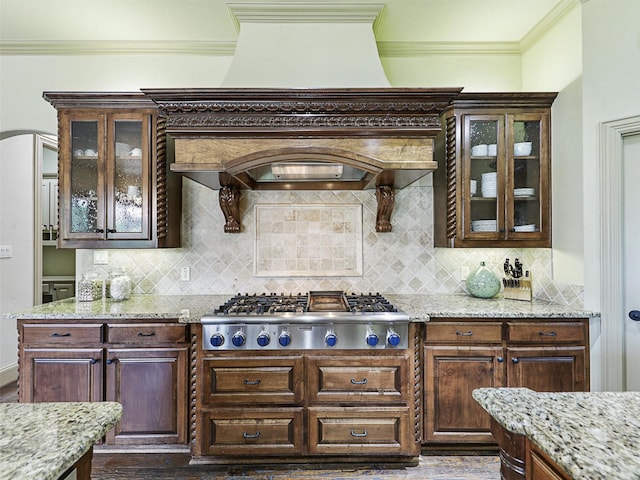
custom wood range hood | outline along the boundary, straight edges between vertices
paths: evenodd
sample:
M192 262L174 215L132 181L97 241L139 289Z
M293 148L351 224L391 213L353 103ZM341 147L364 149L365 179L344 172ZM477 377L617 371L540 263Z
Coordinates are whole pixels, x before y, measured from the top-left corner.
M439 116L462 89L382 88L325 88L319 89L263 88L216 88L212 89L142 89L144 93L156 103L166 118L166 133L173 144L175 157L170 169L211 188L220 189L220 202L227 221L224 231L239 232L238 203L240 189L269 190L352 190L375 189L378 202L377 231L391 231L389 218L393 207L394 188L403 188L438 167L432 156L434 139L441 129Z

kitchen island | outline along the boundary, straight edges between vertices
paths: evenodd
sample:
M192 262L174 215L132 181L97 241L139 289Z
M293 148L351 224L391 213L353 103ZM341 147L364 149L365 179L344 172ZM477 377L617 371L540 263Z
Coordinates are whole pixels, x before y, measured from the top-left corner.
M525 442L525 457L519 473L522 478L533 479L542 478L606 480L638 480L640 476L640 458L637 453L637 447L640 442L640 392L598 392L542 393L523 388L483 388L473 391L473 397L494 419L494 435L501 448L508 450L515 443ZM514 470L505 465L505 460L512 454L503 450L501 457L503 461L503 478L516 478ZM547 468L558 476L537 476ZM500 438L511 438L511 445L501 443ZM541 463L540 458L547 461Z
M90 480L93 445L103 437L115 424L122 415L122 405L113 402L81 403L62 403L37 403L23 404L8 403L0 404L0 479L23 480L55 480L64 478L76 468L77 480Z

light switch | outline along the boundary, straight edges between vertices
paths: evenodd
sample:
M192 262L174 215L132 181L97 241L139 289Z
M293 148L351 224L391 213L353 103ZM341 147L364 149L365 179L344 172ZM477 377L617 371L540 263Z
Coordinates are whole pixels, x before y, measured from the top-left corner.
M12 256L12 246L10 245L3 245L1 246L0 247L0 258L11 258Z

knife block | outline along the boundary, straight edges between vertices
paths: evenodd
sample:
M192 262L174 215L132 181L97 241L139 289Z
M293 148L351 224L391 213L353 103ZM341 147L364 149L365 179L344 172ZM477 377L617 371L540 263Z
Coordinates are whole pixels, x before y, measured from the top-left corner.
M505 299L511 299L527 301L532 301L532 277L530 273L528 277L523 277L516 279L510 276L505 278L509 280L518 280L520 287L504 287L503 295Z

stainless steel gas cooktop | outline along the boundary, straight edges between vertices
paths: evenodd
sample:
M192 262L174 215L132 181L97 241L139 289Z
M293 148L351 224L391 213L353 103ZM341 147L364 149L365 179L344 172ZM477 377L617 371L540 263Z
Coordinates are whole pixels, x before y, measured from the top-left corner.
M408 315L397 308L379 294L349 294L339 291L312 291L306 294L288 295L264 294L258 295L240 294L236 295L209 314L204 315L201 320L203 327L203 349L210 350L335 349L401 349L407 347Z

